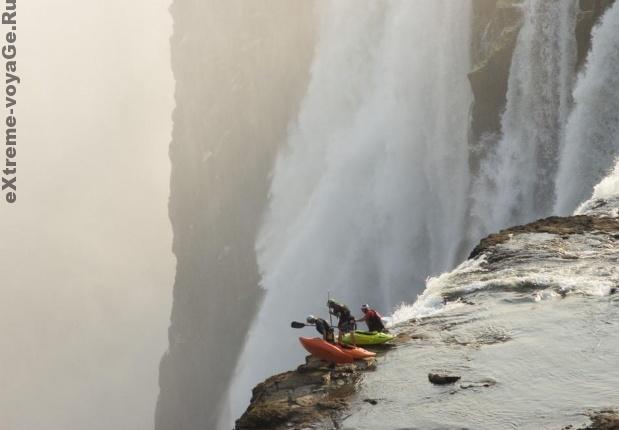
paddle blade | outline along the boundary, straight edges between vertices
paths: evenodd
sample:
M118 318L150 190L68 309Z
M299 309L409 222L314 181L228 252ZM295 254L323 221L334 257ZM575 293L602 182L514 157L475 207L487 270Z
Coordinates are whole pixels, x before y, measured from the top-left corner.
M295 321L294 321L292 322L291 323L291 327L294 328L299 329L304 327L307 326L303 323Z

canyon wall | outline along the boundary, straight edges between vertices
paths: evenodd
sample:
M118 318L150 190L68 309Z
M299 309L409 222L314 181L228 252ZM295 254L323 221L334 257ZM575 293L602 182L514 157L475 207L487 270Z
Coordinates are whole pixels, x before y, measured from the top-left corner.
M176 108L173 115L174 125L170 154L172 166L169 212L174 234L173 251L177 259L174 300L169 331L169 348L162 359L160 367L160 391L156 414L156 430L208 429L215 428L218 416L227 396L227 389L249 326L259 306L261 294L254 250L254 239L267 198L268 176L278 146L285 136L287 126L305 89L314 42L315 12L313 2L292 3L286 0L255 1L204 1L176 0L171 7L175 31L171 39L172 63L176 84Z

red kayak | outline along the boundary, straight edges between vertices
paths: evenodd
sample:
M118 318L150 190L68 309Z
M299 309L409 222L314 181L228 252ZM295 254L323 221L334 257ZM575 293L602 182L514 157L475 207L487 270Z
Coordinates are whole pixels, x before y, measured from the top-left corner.
M346 345L339 344L335 346L339 348L345 353L353 357L353 359L361 359L366 358L373 357L377 354L362 348Z
M325 361L340 364L347 363L351 363L356 359L360 359L375 356L375 353L366 350L362 348L345 346L332 344L320 338L308 338L300 337L299 339L304 348L313 355Z

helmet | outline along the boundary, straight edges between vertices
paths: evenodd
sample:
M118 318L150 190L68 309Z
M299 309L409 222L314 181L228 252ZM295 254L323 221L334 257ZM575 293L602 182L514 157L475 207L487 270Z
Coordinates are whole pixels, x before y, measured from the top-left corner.
M314 324L316 321L316 317L312 315L310 315L306 318L306 322L309 324Z
M329 299L327 302L327 306L331 307L337 303L332 299Z
M369 305L367 304L363 304L361 307L362 312L367 312L369 309Z

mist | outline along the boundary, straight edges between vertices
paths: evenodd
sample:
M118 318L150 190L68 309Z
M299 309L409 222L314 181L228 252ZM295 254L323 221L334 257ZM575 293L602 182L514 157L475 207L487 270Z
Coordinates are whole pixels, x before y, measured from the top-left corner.
M0 253L1 292L0 429L152 429L158 386L158 361L166 348L175 260L171 252L172 235L167 210L170 171L168 155L173 104L173 87L168 40L173 29L167 1L66 0L51 2L19 2L18 7L18 73L22 80L17 93L18 143L18 199L16 205L1 204Z
M160 394L157 405L155 425L156 430L216 429L220 415L229 408L228 394L240 353L263 296L255 253L255 241L268 200L270 176L278 150L285 141L289 124L295 116L307 87L315 44L318 15L315 1L292 2L288 0L210 0L202 2L176 0L171 9L175 31L171 40L173 69L176 82L173 140L170 146L171 171L170 214L174 235L174 252L178 262L174 286L174 301L169 332L169 349L162 357L160 372ZM227 430L235 417L222 418Z

